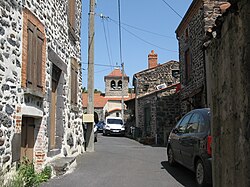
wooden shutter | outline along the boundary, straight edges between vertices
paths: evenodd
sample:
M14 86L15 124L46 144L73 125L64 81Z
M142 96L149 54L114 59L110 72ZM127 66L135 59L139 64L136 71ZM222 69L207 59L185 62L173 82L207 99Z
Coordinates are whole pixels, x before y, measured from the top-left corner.
M71 70L71 104L77 105L77 101L78 85L78 68L76 67L76 63L77 63L75 59L73 58L72 57Z
M28 59L26 73L27 71L27 87L29 88L33 88L34 86L34 79L33 81L34 73L34 68L33 66L35 54L34 47L33 48L35 41L35 26L30 22L28 22L28 45L27 49Z
M70 26L74 31L75 29L75 0L69 0L68 3L69 3L68 7L69 5L68 12L68 17Z
M43 88L42 81L42 74L43 66L42 68L43 63L42 62L43 42L44 38L42 33L38 30L37 29L36 44L36 52L37 50L36 55L37 53L36 60L36 69L37 67L36 76L36 84L37 82L36 86L39 88L37 89L41 89Z
M32 88L33 90L37 90L42 91L42 74L43 66L42 62L43 48L43 42L44 38L43 34L39 31L37 27L30 22L28 22L28 46L27 48L28 52L27 75L27 86L28 88Z

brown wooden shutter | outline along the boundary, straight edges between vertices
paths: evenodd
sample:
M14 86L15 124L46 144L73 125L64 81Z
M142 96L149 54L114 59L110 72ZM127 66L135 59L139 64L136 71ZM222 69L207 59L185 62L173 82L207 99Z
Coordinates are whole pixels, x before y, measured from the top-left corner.
M69 12L68 16L69 22L70 25L73 30L75 30L75 0L69 0L68 4L69 3L68 7L69 6L68 10Z
M34 78L34 70L33 66L35 53L34 50L34 44L35 26L30 22L28 22L28 45L27 49L28 59L26 72L27 74L27 86L28 88L32 88L34 85L33 76Z
M71 104L77 105L77 101L78 87L78 68L76 67L77 61L76 63L76 59L72 58L71 69Z
M43 66L42 61L43 41L44 37L42 33L38 30L37 29L36 45L37 43L36 50L37 48L36 64L37 69L36 74L36 80L38 81L36 81L38 89L42 89L43 88L42 81L42 71L43 69L42 64Z
M75 100L74 101L77 106L77 102L78 88L78 70L76 66L75 69Z
M75 80L74 71L74 67L72 63L71 66L71 104L74 104L74 99L75 93L74 95L75 89Z

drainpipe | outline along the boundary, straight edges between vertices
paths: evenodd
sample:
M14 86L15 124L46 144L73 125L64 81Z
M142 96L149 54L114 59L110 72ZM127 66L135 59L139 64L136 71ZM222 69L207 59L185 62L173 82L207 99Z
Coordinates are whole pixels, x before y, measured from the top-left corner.
M135 126L138 127L138 99L137 101L138 93L138 78L137 80L136 76L134 76L135 82L135 89L136 87L135 92L135 116L136 122Z

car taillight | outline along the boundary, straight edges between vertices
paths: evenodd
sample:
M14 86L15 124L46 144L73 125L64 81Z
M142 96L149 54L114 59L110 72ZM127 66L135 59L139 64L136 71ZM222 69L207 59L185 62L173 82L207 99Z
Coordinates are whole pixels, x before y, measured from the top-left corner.
M207 139L207 154L211 156L212 152L212 136L208 136Z

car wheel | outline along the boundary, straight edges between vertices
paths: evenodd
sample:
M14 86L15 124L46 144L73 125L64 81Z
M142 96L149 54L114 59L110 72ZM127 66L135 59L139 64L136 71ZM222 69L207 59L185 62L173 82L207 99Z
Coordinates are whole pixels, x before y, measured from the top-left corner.
M168 162L170 166L174 166L176 162L175 161L173 151L171 147L169 147L167 153L168 158Z
M203 162L200 160L199 159L196 163L195 175L197 184L198 184L198 186L202 187L207 186L207 182L206 178L207 178Z

